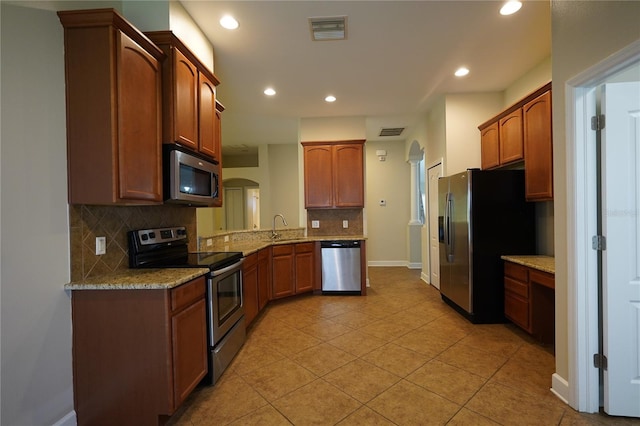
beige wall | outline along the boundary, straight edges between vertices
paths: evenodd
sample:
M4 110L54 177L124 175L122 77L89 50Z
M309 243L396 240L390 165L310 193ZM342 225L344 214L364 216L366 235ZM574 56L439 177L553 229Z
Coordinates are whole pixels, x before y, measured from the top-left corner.
M0 2L0 49L2 68L0 167L1 172L0 213L1 262L0 275L1 297L1 392L0 425L52 425L73 411L71 340L71 309L69 296L62 288L70 279L70 247L66 179L66 135L63 48L63 30L55 11L24 8Z
M299 179L299 171L296 166L298 163L298 147L294 144L282 144L278 145L269 145L269 159L270 179L269 183L271 190L271 208L266 211L268 221L261 223L261 228L268 229L273 226L273 219L275 214L283 214L287 221L289 227L307 226L305 223L298 223L298 211L299 203L305 203L299 197L298 185ZM278 218L277 227L283 227Z
M367 247L367 260L370 265L399 265L405 265L408 260L407 245L407 228L410 218L410 166L407 160L404 143L398 141L382 142L372 142L365 143L366 181L366 188L365 206L367 213L367 230L368 234ZM387 156L384 162L379 161L375 150L387 150ZM386 200L386 206L379 206L380 199Z
M567 312L567 272L569 267L567 257L566 227L574 219L567 216L567 198L574 194L567 194L566 140L565 136L566 124L565 84L569 79L596 64L622 48L640 38L640 1L562 1L552 0L552 53L553 97L554 188L555 221L556 297L556 373L570 383L573 378L569 377L568 340L567 330L569 326Z
M504 100L503 109L507 108L520 100L535 90L551 81L552 69L551 56L549 56L529 71L519 78L504 91Z
M300 141L328 141L345 140L366 139L365 117L329 117L327 118L303 118L300 122Z
M449 176L464 171L469 168L480 168L480 133L477 126L501 111L502 107L502 92L488 93L450 94L445 96L446 145L445 175Z

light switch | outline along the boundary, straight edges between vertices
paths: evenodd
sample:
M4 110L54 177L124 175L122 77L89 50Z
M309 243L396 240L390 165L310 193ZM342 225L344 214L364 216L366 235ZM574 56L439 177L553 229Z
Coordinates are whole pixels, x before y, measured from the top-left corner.
M102 255L106 254L106 237L96 237L96 250L95 248L96 255Z
M312 220L311 224L312 226L312 228L319 228L319 221L317 220Z
M212 238L208 238L206 241L207 248L208 247L209 247L213 245L213 241Z
M343 228L348 228L348 220L343 220L343 225L342 223Z

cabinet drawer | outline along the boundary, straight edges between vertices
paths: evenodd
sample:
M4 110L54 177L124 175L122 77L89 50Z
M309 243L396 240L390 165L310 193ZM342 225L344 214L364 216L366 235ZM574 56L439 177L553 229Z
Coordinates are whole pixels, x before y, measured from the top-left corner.
M205 291L205 277L202 276L171 290L171 309L175 312L189 305L199 299L204 297Z
M506 292L505 297L505 316L519 326L530 332L529 311L529 306L527 301L521 298Z
M504 275L523 282L528 282L528 268L524 266L510 262L504 262Z
M549 288L554 289L555 287L555 279L554 275L547 273L535 270L530 270L530 282L542 285Z
M505 291L514 293L520 296L526 300L528 300L529 296L529 284L525 283L514 280L508 277L505 277L504 280Z
M296 244L296 253L304 253L313 252L315 243L311 242L306 242L308 243L300 243Z
M294 245L292 244L285 244L283 245L273 245L272 250L273 256L290 255L292 255L294 250Z

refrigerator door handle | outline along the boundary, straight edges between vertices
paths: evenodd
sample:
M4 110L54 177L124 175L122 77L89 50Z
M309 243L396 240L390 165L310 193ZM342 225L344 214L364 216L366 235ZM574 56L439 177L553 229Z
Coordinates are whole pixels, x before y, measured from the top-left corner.
M454 239L452 238L453 230L452 224L453 208L453 193L448 192L446 196L445 223L445 233L446 249L447 261L452 264L454 260L454 256L453 243Z

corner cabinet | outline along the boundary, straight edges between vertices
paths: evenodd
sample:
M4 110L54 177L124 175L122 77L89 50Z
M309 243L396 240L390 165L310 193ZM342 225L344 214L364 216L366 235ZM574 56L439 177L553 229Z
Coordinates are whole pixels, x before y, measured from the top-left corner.
M364 208L364 168L363 164L364 140L352 140L350 141L324 142L302 142L304 153L304 169L305 205L306 209L321 208Z
M266 305L270 298L271 274L271 248L267 247L246 257L243 264L243 305L245 313L245 322L247 329Z
M153 204L162 202L161 160L161 64L164 54L145 36L113 9L98 9L75 11L59 11L58 15L64 29L67 130L68 182L69 204Z
M74 402L78 425L123 424L159 424L159 417L172 415L207 373L207 353L205 279L200 277L172 289L90 290L73 290L71 295L73 338Z
M163 74L162 91L164 99L163 106L163 143L177 143L214 159L220 160L219 139L220 134L217 130L215 88L220 83L216 76L170 31L158 31L145 33L166 55L167 59L163 64Z

